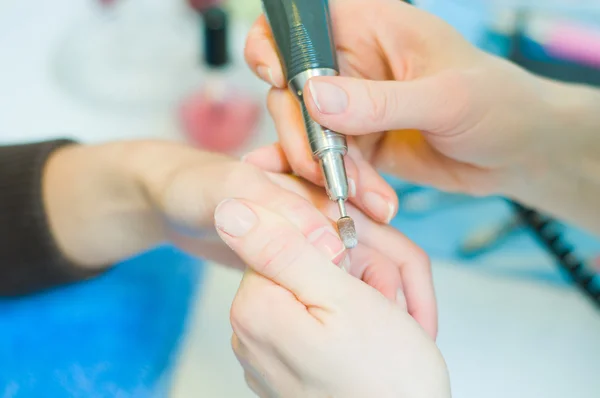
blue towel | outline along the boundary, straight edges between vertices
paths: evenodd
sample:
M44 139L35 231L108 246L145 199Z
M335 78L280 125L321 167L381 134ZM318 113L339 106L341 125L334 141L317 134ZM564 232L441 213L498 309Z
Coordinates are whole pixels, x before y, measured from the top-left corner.
M163 247L118 265L115 269L96 279L34 296L15 300L0 300L0 398L122 397L162 397L166 395L172 368L186 322L187 315L202 275L202 264L170 247Z

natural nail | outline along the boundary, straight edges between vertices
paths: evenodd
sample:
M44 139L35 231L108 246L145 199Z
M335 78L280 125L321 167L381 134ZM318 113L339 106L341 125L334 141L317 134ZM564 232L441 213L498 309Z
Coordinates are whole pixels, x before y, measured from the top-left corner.
M248 233L257 224L258 220L256 214L247 206L238 200L228 199L220 203L215 212L215 224L218 229L227 234L233 237L241 237Z
M349 274L351 269L351 262L350 257L351 256L347 255L346 256L340 264L340 268L344 271Z
M307 236L307 240L315 247L323 251L331 261L335 261L338 256L345 251L343 243L334 231L327 227L323 227L314 231Z
M387 225L388 224L391 222L395 215L396 212L395 205L391 203L393 202L388 202L388 215L386 221Z
M257 69L257 73L262 80L269 84L273 86L276 86L274 82L274 81L271 68L264 66L258 66Z
M309 88L314 102L320 112L324 114L339 114L345 112L348 106L348 95L343 89L333 84L325 82L309 80Z
M367 210L381 220L383 220L387 223L389 223L393 217L395 213L395 206L390 202L385 199L380 195L376 193L372 192L367 192L363 198L364 205L366 206Z
M354 180L350 178L349 177L348 181L349 197L355 197L356 195L356 185Z

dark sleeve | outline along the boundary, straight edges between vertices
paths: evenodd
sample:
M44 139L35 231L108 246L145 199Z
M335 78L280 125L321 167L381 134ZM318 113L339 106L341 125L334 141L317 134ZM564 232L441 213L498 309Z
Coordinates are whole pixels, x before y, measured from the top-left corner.
M49 156L55 149L74 143L68 139L30 144L9 146L0 146L0 296L16 296L32 293L59 285L91 277L90 272L72 264L62 255L55 242L46 217L42 194L42 179L44 167Z

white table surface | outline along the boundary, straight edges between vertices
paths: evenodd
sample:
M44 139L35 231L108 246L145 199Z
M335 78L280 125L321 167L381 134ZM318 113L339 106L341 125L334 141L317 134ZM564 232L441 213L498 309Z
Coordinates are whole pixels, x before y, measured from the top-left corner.
M440 330L439 343L450 368L455 398L498 397L591 398L600 396L600 316L576 291L532 282L496 279L467 267L434 260L435 279L440 306ZM112 114L83 104L60 89L49 72L54 51L71 24L85 12L85 0L55 0L44 2L32 0L0 0L0 143L42 139L67 133L88 142L147 137L178 139L177 123L169 110L138 116ZM238 272L210 265L198 302L189 323L187 336L182 348L171 396L178 398L205 397L252 397L244 384L241 371L230 349L229 308L241 276ZM267 122L261 140L270 140L274 133Z

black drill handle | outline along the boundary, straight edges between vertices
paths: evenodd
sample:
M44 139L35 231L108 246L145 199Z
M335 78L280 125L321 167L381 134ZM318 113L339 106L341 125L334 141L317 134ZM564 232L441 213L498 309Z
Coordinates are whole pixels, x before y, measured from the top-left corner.
M265 14L269 22L278 50L286 76L288 80L307 70L322 68L338 70L335 48L331 26L331 21L328 0L262 0Z

